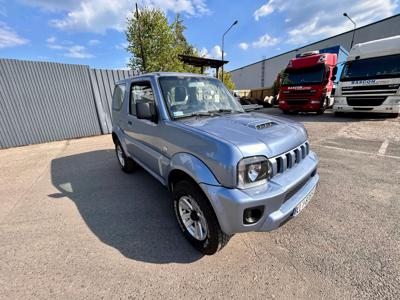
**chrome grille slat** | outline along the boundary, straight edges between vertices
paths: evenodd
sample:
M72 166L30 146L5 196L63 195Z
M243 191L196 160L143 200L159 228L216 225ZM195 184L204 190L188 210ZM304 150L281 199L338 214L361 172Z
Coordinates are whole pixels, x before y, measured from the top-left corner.
M291 150L270 159L269 160L272 166L272 176L282 173L300 163L309 153L310 149L308 141L299 146Z

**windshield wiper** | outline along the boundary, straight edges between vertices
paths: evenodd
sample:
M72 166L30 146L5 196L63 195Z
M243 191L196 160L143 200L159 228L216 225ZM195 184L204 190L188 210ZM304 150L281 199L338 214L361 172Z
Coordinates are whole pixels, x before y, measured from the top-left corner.
M242 111L230 109L220 109L216 110L208 111L210 113L242 113Z
M211 117L216 115L215 113L209 112L194 112L192 113L180 116L175 116L175 119L179 119L191 117L208 117L212 116Z

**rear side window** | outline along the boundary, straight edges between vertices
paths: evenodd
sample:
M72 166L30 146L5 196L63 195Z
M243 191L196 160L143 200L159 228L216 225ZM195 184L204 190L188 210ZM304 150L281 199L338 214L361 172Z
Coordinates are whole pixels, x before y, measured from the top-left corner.
M136 103L143 102L155 102L154 94L151 85L151 83L147 81L142 81L144 82L136 82L132 83L131 87L130 96L130 114L135 115L136 115Z
M122 106L125 92L125 84L119 84L115 86L113 97L113 109L116 110L120 110Z

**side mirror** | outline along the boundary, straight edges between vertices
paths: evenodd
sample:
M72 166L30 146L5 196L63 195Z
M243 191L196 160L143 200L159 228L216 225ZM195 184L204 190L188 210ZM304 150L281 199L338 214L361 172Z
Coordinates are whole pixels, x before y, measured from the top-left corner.
M336 76L334 74L331 78L332 81L335 81L336 80Z
M154 122L157 122L157 116L155 106L153 102L138 102L140 103L136 103L136 115L138 119L145 119L150 120Z
M332 75L336 75L338 70L338 68L336 65L332 70Z

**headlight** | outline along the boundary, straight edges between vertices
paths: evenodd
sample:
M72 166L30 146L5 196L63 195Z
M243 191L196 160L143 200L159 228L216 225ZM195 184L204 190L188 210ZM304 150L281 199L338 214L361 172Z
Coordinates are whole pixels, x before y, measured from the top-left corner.
M393 98L395 99L391 99L391 104L400 104L400 99L398 98Z
M255 156L253 157L245 158L240 161L238 165L237 184L238 188L247 188L252 187L266 183L269 178L271 174L271 167L269 162L266 157L262 156Z

